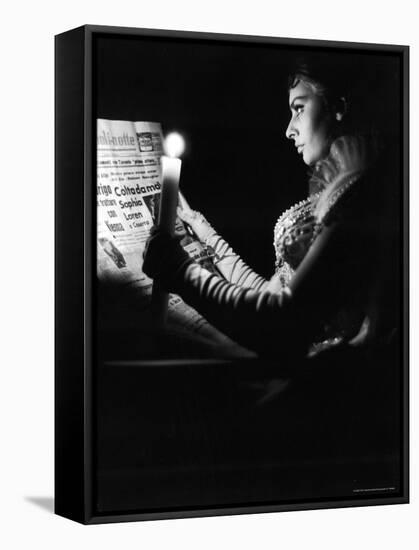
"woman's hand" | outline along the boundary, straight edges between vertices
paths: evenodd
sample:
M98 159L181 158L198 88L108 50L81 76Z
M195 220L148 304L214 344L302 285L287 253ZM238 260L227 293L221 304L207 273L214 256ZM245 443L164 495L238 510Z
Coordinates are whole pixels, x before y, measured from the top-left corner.
M331 211L336 213L336 207L341 201L341 197L351 185L361 178L368 166L368 160L367 143L365 138L361 136L341 136L332 143L328 157L319 163L316 176L321 183L324 189L315 208L315 215L318 221L325 222L326 218L330 218Z
M328 157L320 163L320 168L321 176L328 185L335 183L339 179L350 177L356 174L360 174L366 169L368 159L366 139L361 136L341 136L332 143Z
M216 233L212 227L202 214L189 208L185 209L178 207L177 212L180 219L188 225L196 236L201 242L205 243L207 239Z
M168 290L172 290L175 284L176 278L182 275L184 269L193 261L187 253L181 246L178 238L169 236L168 234L159 230L155 226L151 231L144 250L143 257L144 258L143 269L144 273L154 280L157 280L162 286Z

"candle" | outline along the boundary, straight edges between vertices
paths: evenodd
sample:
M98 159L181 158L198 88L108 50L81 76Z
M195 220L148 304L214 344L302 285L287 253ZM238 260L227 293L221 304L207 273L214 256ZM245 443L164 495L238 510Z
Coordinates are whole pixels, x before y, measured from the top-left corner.
M181 161L178 157L182 154L184 147L183 137L176 133L172 133L167 136L164 144L164 148L167 155L161 156L162 184L159 218L158 225L161 230L173 236L174 232L176 217L176 213L178 202L178 195L181 166Z
M158 224L159 229L174 237L179 191L179 183L181 167L181 161L178 157L182 154L184 147L183 137L176 133L172 133L167 136L164 145L165 154L161 158L162 188L161 192ZM168 293L161 289L158 284L153 283L152 302L154 310L154 317L157 325L164 326L167 320L168 302Z
M159 216L158 224L160 229L172 236L174 235L174 231L176 218L176 212L178 200L178 194L181 165L181 160L177 158L171 158L163 155L161 158L162 182L162 188L161 192Z

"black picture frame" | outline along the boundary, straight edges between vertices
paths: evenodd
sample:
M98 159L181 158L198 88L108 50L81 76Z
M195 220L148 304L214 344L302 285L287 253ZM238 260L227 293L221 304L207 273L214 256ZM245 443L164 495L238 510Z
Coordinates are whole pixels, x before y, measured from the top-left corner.
M404 46L214 34L87 25L55 36L55 152L56 156L55 177L56 329L55 358L55 513L85 524L218 515L409 503L408 343L409 327L408 233L409 129L409 48ZM283 497L266 491L269 484L262 476L232 469L222 479L211 472L203 477L199 472L206 450L220 452L222 441L208 431L208 386L214 393L210 396L228 412L226 394L243 375L251 381L254 368L266 368L258 358L251 364L241 360L182 359L154 362L149 360L105 362L98 352L97 317L99 296L96 278L96 213L95 184L96 118L113 118L112 102L119 102L128 70L118 72L118 56L135 44L135 57L143 44L152 45L146 54L152 56L154 44L162 46L156 59L148 62L147 68L156 66L154 76L160 71L159 64L178 60L175 45L192 52L186 63L192 59L197 45L213 53L211 71L216 75L218 62L224 72L222 48L234 49L240 72L250 57L255 65L266 53L268 66L272 69L270 55L282 49L295 52L313 49L325 52L351 52L360 56L372 54L393 60L398 65L396 113L400 143L398 158L401 187L398 197L400 223L399 246L400 337L397 382L397 457L391 465L397 469L397 489L385 491L385 487L364 487L356 494L324 496L316 493L316 483L309 497ZM167 452L176 437L181 436L190 454L199 453L195 462L186 460L183 473L170 478L170 467L147 471L147 495L135 502L145 482L129 458L139 445L133 430L145 409L135 409L138 395L134 389L149 384L151 413L141 435L151 437L152 422L168 438L160 453ZM229 479L252 475L255 486L266 487L252 500L240 501L239 482L232 482L229 496ZM199 406L181 408L190 395L206 409L190 433L178 435L186 416L195 414ZM164 419L168 404L178 403L179 418L170 437ZM100 92L99 74L110 70L117 87ZM131 98L121 110L127 120L141 120L141 109L128 117L134 103ZM273 102L273 95L264 98L261 84L250 84L258 102ZM129 425L124 439L108 441L110 425L115 432ZM200 487L193 487L197 479L201 483L213 500L199 500ZM214 102L224 109L223 95L230 93L222 89ZM162 378L178 397L160 389ZM200 438L199 421L204 422L205 442ZM163 483L172 483L172 489L162 496ZM301 473L306 483L312 482L309 473ZM187 68L183 67L178 77L186 79ZM156 86L155 95L170 93ZM132 78L133 66L129 80L131 92L136 80ZM102 462L104 452L109 452L107 466ZM172 110L179 98L173 93ZM260 119L269 112L260 108ZM117 446L119 459L112 463ZM178 454L176 460L183 461L186 455ZM213 113L214 106L207 106L208 113ZM105 428L102 415L108 415ZM196 114L205 112L204 104ZM210 96L204 94L203 98L207 103ZM176 124L176 116L168 124ZM198 476L190 474L194 467ZM222 380L227 386L220 390ZM140 392L143 401L148 397Z

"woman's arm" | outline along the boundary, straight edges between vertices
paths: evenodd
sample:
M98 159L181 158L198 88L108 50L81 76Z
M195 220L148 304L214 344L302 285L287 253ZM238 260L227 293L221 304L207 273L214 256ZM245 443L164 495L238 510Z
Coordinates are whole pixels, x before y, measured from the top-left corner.
M175 292L181 295L184 300L201 313L213 324L238 342L260 353L269 355L304 354L309 344L320 331L328 317L338 310L353 285L361 284L363 254L356 237L356 228L341 222L335 222L321 231L294 275L288 288L279 293L271 293L265 290L259 291L234 285L211 273L184 257L177 260L162 273L155 269L152 262L145 260L144 269L149 276L159 278ZM163 236L158 234L153 237L157 241L150 243L155 255L164 256L163 248L169 248L176 257L174 242L171 246Z
M212 227L201 213L188 209L178 209L178 214L181 219L190 226L195 234L204 245L211 248L214 254L213 261L218 270L228 282L235 284L244 288L250 288L260 291L264 290L268 286L268 281L251 269L231 247Z

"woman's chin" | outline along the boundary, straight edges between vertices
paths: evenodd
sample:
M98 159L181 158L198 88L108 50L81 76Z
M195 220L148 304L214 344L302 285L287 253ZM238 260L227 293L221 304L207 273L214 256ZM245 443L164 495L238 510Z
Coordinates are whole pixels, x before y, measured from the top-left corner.
M302 159L304 163L308 166L312 166L316 163L311 158L306 156L303 154Z
M304 153L302 159L305 164L310 167L314 167L317 163L326 157L324 157L320 155L304 155Z
M310 155L309 152L304 149L303 149L301 153L302 159L305 165L310 166L314 164L315 162L312 157L314 155Z

